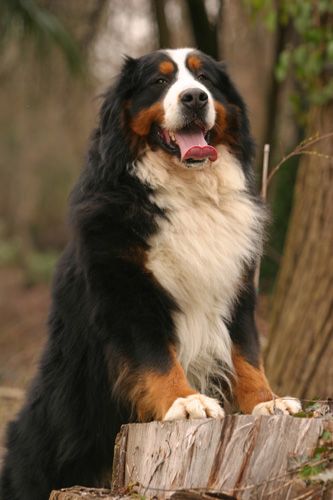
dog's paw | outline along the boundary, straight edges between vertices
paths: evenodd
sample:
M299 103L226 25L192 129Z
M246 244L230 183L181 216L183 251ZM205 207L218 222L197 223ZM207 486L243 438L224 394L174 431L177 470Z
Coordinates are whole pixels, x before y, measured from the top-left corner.
M292 415L301 411L302 410L302 406L300 402L297 398L293 398L288 396L281 398L277 398L273 400L257 404L254 408L252 412L253 415L277 415L281 414L286 415Z
M222 408L216 400L198 393L182 398L177 398L173 403L162 420L169 421L188 418L191 419L198 419L210 417L215 418L223 418L225 414Z

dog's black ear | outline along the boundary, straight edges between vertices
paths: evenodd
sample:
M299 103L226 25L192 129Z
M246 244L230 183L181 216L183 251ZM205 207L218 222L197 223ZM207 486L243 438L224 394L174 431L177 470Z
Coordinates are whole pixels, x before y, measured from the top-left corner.
M215 66L218 76L218 86L221 93L223 95L227 102L228 115L231 128L233 129L233 133L237 135L237 141L236 141L239 159L240 158L244 166L250 165L253 159L255 148L253 140L251 136L250 127L247 110L247 107L241 95L229 75L227 66L225 62L215 62Z
M126 100L130 99L133 89L138 77L138 60L126 56L121 70L111 87L105 92L99 114L98 124L92 135L86 166L76 187L71 196L71 203L73 207L95 192L102 192L117 184L120 177L134 161L131 145L124 126L124 112L126 108Z
M99 143L99 153L104 165L108 165L114 171L120 171L132 160L131 155L131 150L128 142L128 138L124 126L124 115L126 107L126 102L131 98L131 94L135 87L137 79L138 60L126 56L121 71L114 84L104 95L104 100L100 111L98 131Z
M219 80L219 86L222 93L227 98L228 102L239 107L242 111L246 113L246 106L243 99L240 94L237 88L232 80L229 75L227 65L224 61L216 63L216 67L218 72Z
M121 71L112 87L111 86L104 95L104 101L100 113L100 132L102 136L108 129L109 125L120 125L121 114L124 103L129 97L132 90L135 86L136 78L137 60L127 56L125 56L123 65Z
M136 71L139 63L138 60L127 55L125 55L123 64L121 72L121 76L127 77L125 78L131 77L132 83L136 82L135 81Z

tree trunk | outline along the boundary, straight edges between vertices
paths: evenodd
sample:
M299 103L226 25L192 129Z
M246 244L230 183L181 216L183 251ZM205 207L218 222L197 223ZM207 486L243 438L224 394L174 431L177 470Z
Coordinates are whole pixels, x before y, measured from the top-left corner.
M333 209L333 138L331 137L308 148L317 151L320 155L304 155L301 159L296 184L294 206L289 228L275 295L272 314L271 331L266 354L266 368L270 382L278 394L291 394L302 398L329 397L333 395ZM312 112L308 136L318 133L322 135L332 132L333 102Z
M327 472L328 457L323 455L318 458L318 441L322 450L330 450L333 427L333 420L328 418L310 419L285 416L260 417L246 416L228 416L221 420L182 420L174 422L154 422L147 424L134 424L123 426L116 442L112 490L86 490L78 488L53 492L51 496L51 500L75 500L81 498L104 498L108 500L122 494L127 498L157 498L161 500L165 498L180 499L244 499L267 498L271 500L291 498L331 498L321 494L329 485L312 481L307 475L308 485L301 478L302 471L311 469L319 459L325 466L322 470ZM312 459L315 449L317 456Z
M165 13L165 0L161 0L157 1L155 0L151 0L151 8L155 15L156 22L157 26L158 44L158 48L163 49L172 47L172 37L170 31Z
M219 60L218 31L218 24L220 20L218 15L216 20L216 24L212 24L209 19L204 0L187 0L189 15L194 36L197 48L208 54L214 58ZM222 4L221 0L220 1L220 10Z

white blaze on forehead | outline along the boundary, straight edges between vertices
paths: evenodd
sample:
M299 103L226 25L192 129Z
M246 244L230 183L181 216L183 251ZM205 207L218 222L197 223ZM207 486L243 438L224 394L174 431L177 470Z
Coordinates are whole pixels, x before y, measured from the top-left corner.
M194 80L193 76L188 69L186 65L186 60L188 56L190 53L195 51L195 49L191 48L183 48L179 49L172 49L166 50L166 52L172 59L176 64L178 69L177 76L177 81L179 78L190 77Z
M206 120L208 130L214 126L216 114L212 95L206 87L202 83L195 79L193 75L186 66L186 61L189 54L195 50L191 48L182 48L184 49L167 50L165 51L172 60L176 63L177 67L176 81L170 87L163 101L165 115L164 120L164 125L167 130L176 130L182 128L184 125L184 118L181 104L179 100L179 95L187 89L196 88L203 90L208 96Z

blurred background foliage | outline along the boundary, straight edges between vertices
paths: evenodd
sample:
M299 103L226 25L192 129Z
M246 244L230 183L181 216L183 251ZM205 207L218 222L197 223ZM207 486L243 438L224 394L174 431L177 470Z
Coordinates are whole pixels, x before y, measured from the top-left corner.
M278 139L280 148L291 149L301 136L288 104L281 118L276 117L280 95L284 91L290 94L295 82L286 82L288 73L283 55L289 46L285 39L283 43L278 39L285 36L291 13L280 14L271 2L264 1L142 0L125 2L113 0L67 2L63 0L0 0L0 102L1 106L0 213L0 265L16 263L27 272L27 283L32 283L30 263L35 261L36 277L49 277L48 273L38 271L38 255L44 270L45 262L42 254L60 252L66 241L66 202L69 191L83 163L87 140L99 102L96 96L109 84L119 69L124 54L139 55L159 47L196 46L218 59L225 58L235 79L249 104L252 124L258 147L257 163L260 163L263 142L277 142L280 127L289 129L289 133ZM263 270L266 287L272 286L282 249L287 220L291 205L293 181L297 164L280 174L280 181L272 188L274 216L273 236ZM54 259L45 259L52 264ZM280 151L272 156L278 157Z
M304 131L309 110L313 104L323 104L333 93L333 78L320 79L323 69L333 65L333 27L331 21L333 6L331 0L233 0L127 0L88 0L84 2L57 0L0 0L0 80L1 90L0 229L0 265L18 263L29 271L30 254L39 255L44 269L43 253L57 254L66 242L66 202L69 190L83 162L88 134L94 123L99 92L108 85L119 69L124 54L139 55L155 48L194 45L218 59L226 59L231 73L249 105L250 117L257 145L257 163L259 176L263 143L271 144L271 165L304 138ZM292 159L280 171L269 191L269 199L273 213L272 234L263 264L262 285L265 291L272 288L278 270L291 209L298 159ZM50 275L36 272L38 276Z
M253 134L257 144L256 169L260 183L263 145L267 143L271 146L270 165L271 169L311 132L316 133L317 129L308 125L316 108L324 109L333 101L333 0L84 0L0 0L0 294L4 300L0 301L0 349L5 357L15 343L16 353L20 345L21 352L0 369L0 379L16 384L18 361L35 359L40 346L47 309L46 288L39 288L43 282L49 283L56 260L68 238L66 219L68 194L84 162L89 134L94 126L102 92L113 80L120 68L125 54L137 57L151 50L167 47L195 46L216 58L225 60L231 75L248 105ZM285 251L285 244L298 174L302 167L302 158L295 156L286 161L269 186L268 196L272 217L262 268L260 289L265 300L271 297ZM40 291L39 298L28 294L26 286ZM290 279L286 286L280 286L279 296L285 295ZM276 315L280 314L282 301L275 299L275 303L280 305ZM320 155L321 145L317 143L315 153ZM29 369L23 380L29 379Z
M45 55L52 46L58 47L64 56L70 70L74 73L80 70L83 62L79 48L75 40L63 25L56 15L51 12L46 6L40 5L33 0L3 0L0 4L0 32L2 49L14 36L20 44L20 48L24 50L24 44L29 38L34 43L39 52L39 56Z
M260 178L263 143L271 144L271 166L302 140L311 106L324 103L333 95L333 78L320 78L324 71L333 65L333 28L331 20L333 5L331 0L185 0L89 0L82 2L59 0L0 0L0 106L1 155L0 162L0 265L19 265L26 271L28 284L40 279L49 279L57 253L64 247L67 237L65 220L67 196L84 160L88 135L93 125L99 101L96 97L110 82L119 69L125 53L137 56L160 47L196 46L218 59L226 59L231 74L248 104L251 122L257 146L257 171ZM262 273L262 289L271 291L278 270L291 210L298 159L293 157L280 171L269 189L269 200L272 210L271 238L267 246Z

